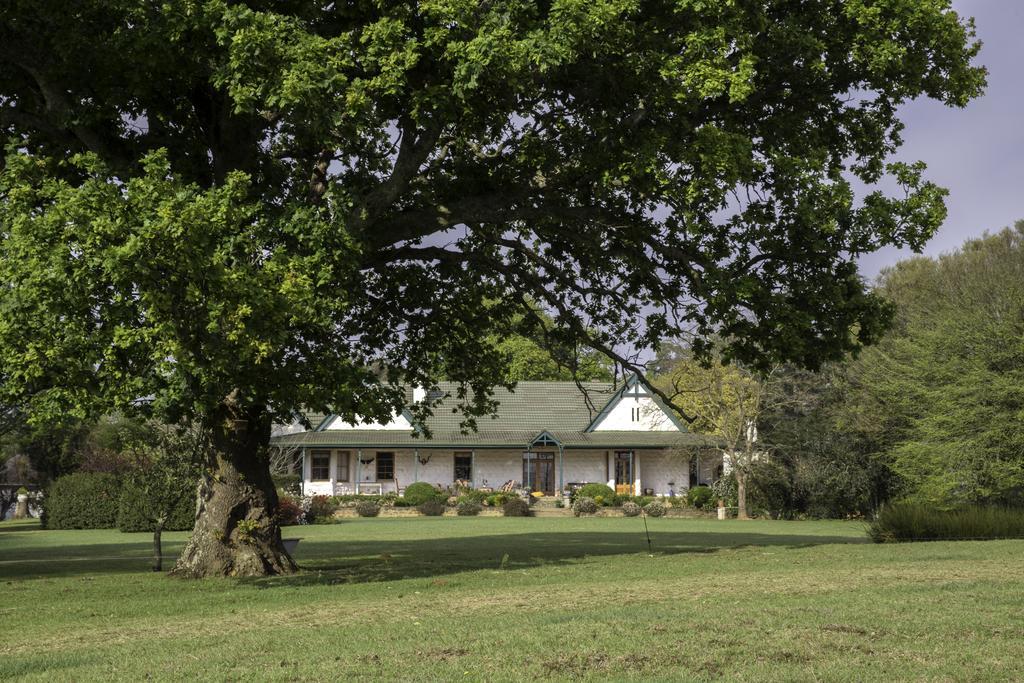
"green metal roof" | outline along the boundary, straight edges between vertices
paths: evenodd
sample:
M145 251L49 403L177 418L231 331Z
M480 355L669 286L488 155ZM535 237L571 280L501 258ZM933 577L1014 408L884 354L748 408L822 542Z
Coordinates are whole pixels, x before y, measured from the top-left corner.
M463 417L455 408L457 399L445 398L425 424L433 435L429 440L405 430L381 429L337 430L325 429L282 435L272 439L272 444L289 447L302 446L360 448L390 447L413 448L526 448L543 432L547 432L566 448L660 448L713 446L717 441L704 436L686 432L684 426L674 421L682 429L666 431L587 431L596 417L623 388L623 383L616 386L609 382L584 382L579 386L573 382L525 381L517 384L513 391L496 387L493 398L499 402L497 416L477 418L477 432L462 433L460 424ZM440 383L440 392L455 395L458 386L453 383Z
M541 430L496 430L464 434L457 431L434 432L430 440L404 430L378 430L328 430L317 432L303 432L276 437L271 441L274 445L286 447L385 448L527 448L540 434ZM693 433L669 431L612 431L582 432L548 431L565 449L712 447L717 443L715 439Z

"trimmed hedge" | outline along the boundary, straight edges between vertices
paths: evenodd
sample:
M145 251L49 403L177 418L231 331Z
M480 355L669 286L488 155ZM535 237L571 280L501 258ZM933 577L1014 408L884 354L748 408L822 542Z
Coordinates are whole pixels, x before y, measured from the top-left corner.
M457 514L460 516L473 516L477 515L482 511L483 507L481 503L475 500L469 499L460 499L456 506Z
M441 501L436 499L426 501L418 505L417 509L419 513L425 516L442 516L446 509L446 505Z
M43 499L43 514L42 521L45 528L52 529L109 529L117 527L119 505L121 494L121 480L111 473L90 473L80 472L63 476L57 479Z
M122 490L120 497L117 520L117 526L121 532L131 532L154 531L155 523L148 517L145 497L141 491L127 484ZM179 531L192 530L194 526L196 510L196 501L195 486L193 482L189 482L183 487L181 498L170 515L164 528L165 531Z
M529 504L524 500L518 497L507 500L503 505L503 515L507 517L528 517L530 514Z
M443 494L439 493L431 484L424 482L416 482L408 486L403 493L404 500L411 506L418 506L429 501L436 501L442 499Z

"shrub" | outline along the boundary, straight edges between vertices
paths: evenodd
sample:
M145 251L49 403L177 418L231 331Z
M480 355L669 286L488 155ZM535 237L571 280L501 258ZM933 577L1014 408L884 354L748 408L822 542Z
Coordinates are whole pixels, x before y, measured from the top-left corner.
M323 521L329 521L337 510L340 505L331 496L321 495L316 495L311 498L308 510L306 512L306 518L309 523L317 523Z
M715 481L711 487L713 501L712 506L717 508L717 501L722 500L725 506L731 508L736 507L738 503L738 498L736 478L734 473L730 473Z
M357 515L361 517L375 517L379 515L381 509L377 502L366 500L356 501L354 508Z
M155 523L151 517L148 503L142 491L127 484L122 487L118 508L117 527L123 532L154 531ZM184 482L178 501L165 523L164 531L177 531L192 530L195 522L196 508L195 482Z
M595 500L592 498L584 496L578 496L573 503L572 508L574 515L578 517L582 515L595 514L598 510L598 506Z
M686 500L690 506L700 509L705 509L711 507L713 503L713 493L710 487L702 485L698 485L689 489L687 493Z
M565 506L565 501L561 498L559 498L555 500L555 507L558 508L564 508Z
M634 517L639 515L642 509L640 505L632 501L627 501L622 504L622 511L625 516L630 517Z
M304 519L304 513L300 505L290 496L282 494L279 498L277 513L278 522L283 526L297 525L303 523Z
M475 489L467 489L462 492L458 498L458 502L465 501L473 501L482 505L492 494Z
M461 499L456 506L457 514L460 516L473 516L477 515L481 512L483 507L480 502L469 499Z
M651 517L661 517L666 514L667 508L663 502L655 500L649 503L643 508L647 515Z
M753 462L750 469L749 483L747 490L747 506L749 511L760 516L779 518L787 515L793 510L793 488L790 473L783 465L775 461Z
M351 494L330 496L331 502L338 507L353 507L358 501L369 501L374 503L381 507L392 505L399 506L400 499L393 492L381 495Z
M517 497L507 499L503 504L503 514L507 517L526 517L530 515L529 504L524 500Z
M446 509L445 503L441 500L433 499L435 500L428 500L418 505L417 509L419 513L425 516L442 516Z
M517 498L514 494L503 492L499 492L488 496L485 500L485 503L490 506L497 507L501 507L509 500Z
M50 529L93 529L116 528L121 490L121 481L117 476L107 473L89 473L81 472L64 476L57 479L43 500L44 509L43 516L44 525Z
M926 505L907 503L888 505L882 509L868 528L869 537L876 542L926 541L937 540L1016 538L1024 538L1024 509L1010 508L969 506L951 510L940 510Z
M611 501L615 499L615 493L610 486L600 483L588 483L574 491L573 502L580 497L587 497L593 499L600 497L606 501Z
M424 482L417 482L408 486L405 490L403 496L406 502L413 507L429 501L442 500L445 496L437 491L431 484Z
M598 506L602 506L605 504L605 500L604 496L599 495L595 497L594 496L594 501Z
M301 488L302 480L300 475L296 474L281 474L272 476L272 480L276 489L290 495L295 496L301 495Z

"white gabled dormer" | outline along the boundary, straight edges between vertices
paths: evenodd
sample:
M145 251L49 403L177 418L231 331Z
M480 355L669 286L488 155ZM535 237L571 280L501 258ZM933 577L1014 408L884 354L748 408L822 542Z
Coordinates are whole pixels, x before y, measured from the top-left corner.
M586 431L686 431L686 429L662 402L634 375L627 380L622 388L614 394Z

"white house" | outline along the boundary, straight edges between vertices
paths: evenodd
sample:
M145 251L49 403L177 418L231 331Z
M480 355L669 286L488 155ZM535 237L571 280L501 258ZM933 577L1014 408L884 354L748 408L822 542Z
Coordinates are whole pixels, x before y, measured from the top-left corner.
M693 433L635 376L617 386L606 382L584 382L581 389L573 382L520 382L512 393L498 388L494 397L500 402L496 418L480 418L477 432L461 433L459 415L453 413L448 398L437 407L427 423L432 437L423 438L407 409L386 424L363 423L351 424L334 415L323 416L313 430L279 434L271 443L301 455L303 488L307 495L398 492L417 480L447 487L459 482L478 488L498 488L510 481L546 495L560 495L578 483L605 482L619 493L677 495L696 483L707 483L721 473L721 456L713 439ZM408 396L409 403L425 398L417 391ZM442 395L456 387L441 384Z

